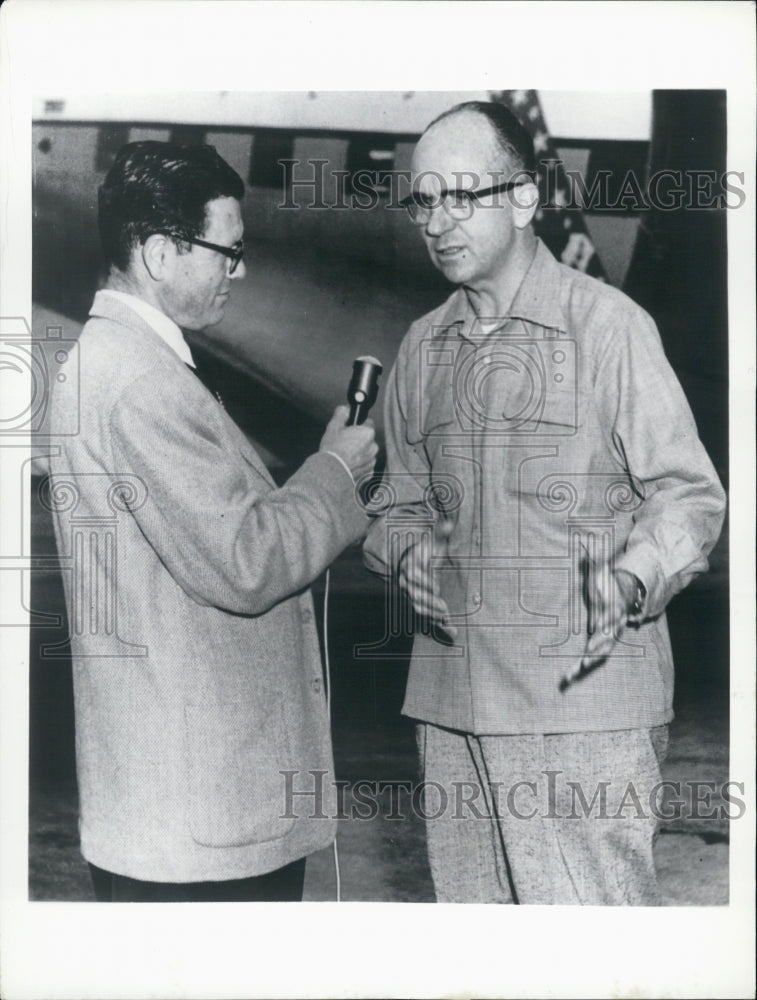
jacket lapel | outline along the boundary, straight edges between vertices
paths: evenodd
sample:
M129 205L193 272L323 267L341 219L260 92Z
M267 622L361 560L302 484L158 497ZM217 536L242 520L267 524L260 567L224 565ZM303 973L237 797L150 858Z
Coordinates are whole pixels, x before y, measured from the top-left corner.
M193 406L192 399L200 394L205 398L208 390L177 354L152 328L144 319L124 302L101 291L96 294L89 316L108 319L123 326L132 335L136 333L144 337L147 349L157 353L175 369L175 389L186 398L188 409ZM214 412L219 425L228 441L229 447L237 451L246 463L272 488L276 488L275 482L255 448L217 400L213 398ZM167 383L167 389L171 392L171 383Z

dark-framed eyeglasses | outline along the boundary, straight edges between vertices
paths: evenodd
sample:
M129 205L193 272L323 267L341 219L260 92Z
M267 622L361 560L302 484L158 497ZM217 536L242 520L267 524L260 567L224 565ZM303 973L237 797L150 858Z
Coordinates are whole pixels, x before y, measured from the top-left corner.
M414 192L399 202L406 209L412 222L416 225L426 225L435 209L441 205L447 214L456 221L467 220L472 214L476 203L487 196L505 192L534 181L529 175L520 180L505 182L491 187L475 190L441 188L437 193Z
M231 260L228 271L230 275L234 274L244 255L244 242L242 239L230 247L220 245L197 238L191 238L181 234L170 233L171 238L178 241L185 242L212 250L225 256Z

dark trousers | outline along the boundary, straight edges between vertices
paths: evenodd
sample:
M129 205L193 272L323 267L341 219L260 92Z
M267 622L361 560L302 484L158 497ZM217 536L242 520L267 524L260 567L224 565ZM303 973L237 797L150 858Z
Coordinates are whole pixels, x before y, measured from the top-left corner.
M285 901L296 902L302 899L306 859L302 858L272 872L242 879L214 882L169 883L142 881L106 871L90 863L89 867L97 902L240 902L249 901L270 902Z

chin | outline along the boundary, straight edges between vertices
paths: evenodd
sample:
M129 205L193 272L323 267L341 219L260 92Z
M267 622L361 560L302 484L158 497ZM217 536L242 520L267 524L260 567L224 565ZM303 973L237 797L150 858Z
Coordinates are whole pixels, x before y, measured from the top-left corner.
M437 261L437 269L450 281L456 284L461 284L469 281L473 274L468 262L464 260Z
M203 329L217 325L223 320L225 309L221 307L215 309L209 313L204 322Z

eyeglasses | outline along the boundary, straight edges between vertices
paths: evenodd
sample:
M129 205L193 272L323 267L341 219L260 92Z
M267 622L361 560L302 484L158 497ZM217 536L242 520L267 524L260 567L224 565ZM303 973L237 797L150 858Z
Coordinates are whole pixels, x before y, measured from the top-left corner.
M240 240L231 247L216 244L196 238L192 238L179 234L169 233L172 239L203 247L217 252L232 260L228 271L229 275L234 274L244 254L244 241Z
M399 202L407 211L414 225L426 225L434 209L441 205L449 216L456 221L466 220L472 215L475 203L487 196L504 192L533 181L529 179L503 183L489 188L474 190L455 189L451 190L443 188L433 195L415 191Z

